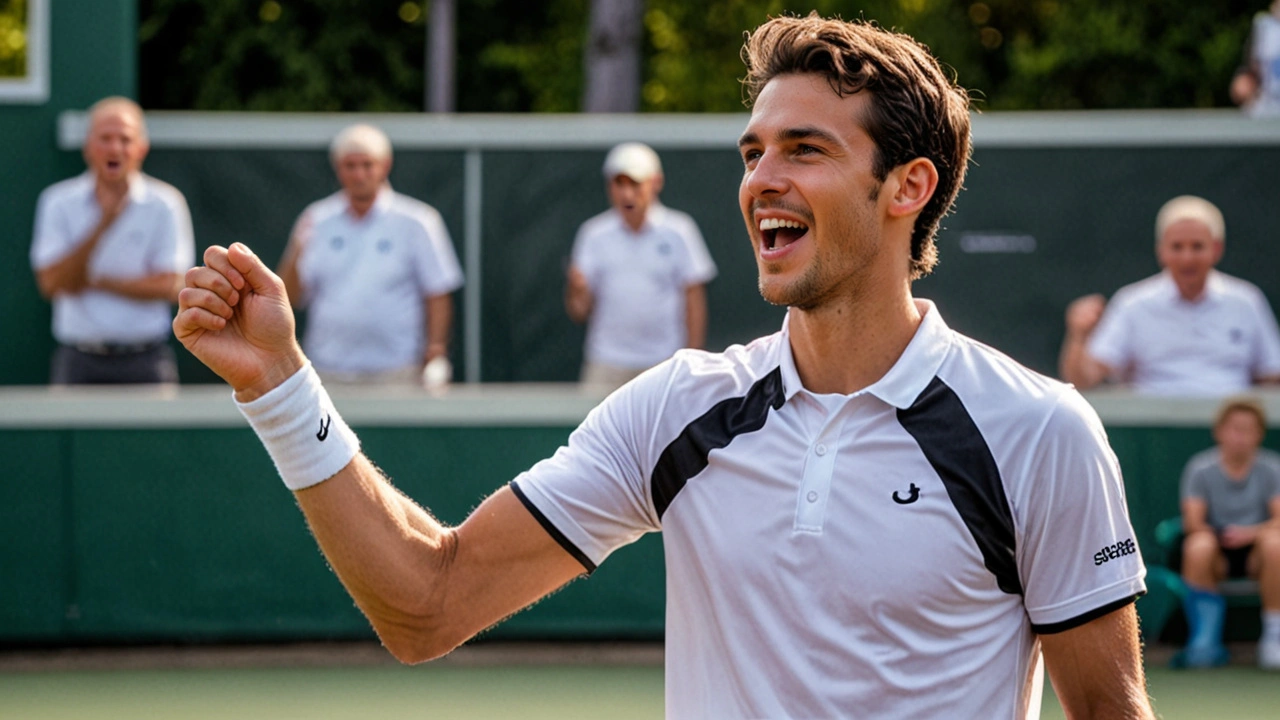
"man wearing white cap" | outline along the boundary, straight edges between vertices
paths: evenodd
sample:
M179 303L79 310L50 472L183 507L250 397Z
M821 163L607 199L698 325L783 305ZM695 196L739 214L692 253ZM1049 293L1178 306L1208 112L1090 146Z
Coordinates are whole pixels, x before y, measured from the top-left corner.
M653 149L640 143L624 143L610 150L602 167L612 208L584 222L576 236L569 269L565 303L568 314L576 322L588 322L581 382L604 389L615 389L685 347L700 348L705 340L707 314L705 284L716 276L716 269L697 225L689 215L666 207L657 200L664 181L660 161Z
M342 190L307 207L296 222L279 269L293 307L309 308L303 344L318 372L331 382L403 384L421 382L432 388L446 384L452 375L447 353L453 316L452 294L464 281L448 231L437 209L392 190L387 180L392 164L391 144L385 134L373 126L360 124L344 129L332 142L330 156Z
M1102 295L1089 295L1072 302L1066 313L1066 335L1060 358L1061 377L1085 390L1109 378L1130 383L1139 392L1167 395L1227 395L1247 389L1251 384L1280 382L1280 331L1265 295L1252 283L1214 270L1224 251L1225 223L1217 206L1196 196L1179 196L1165 203L1156 218L1156 254L1163 272L1119 289L1108 306Z

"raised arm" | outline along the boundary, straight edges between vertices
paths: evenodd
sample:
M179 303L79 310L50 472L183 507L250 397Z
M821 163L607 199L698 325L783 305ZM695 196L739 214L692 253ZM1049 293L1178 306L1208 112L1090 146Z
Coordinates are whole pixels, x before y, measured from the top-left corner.
M575 323L584 323L592 311L594 299L590 286L584 273L575 266L571 265L567 271L565 299L566 312Z
M1111 369L1088 354L1087 347L1088 339L1097 325L1105 308L1105 298L1095 294L1078 298L1069 305L1065 317L1066 333L1060 353L1059 368L1061 378L1083 390L1098 385L1111 374Z
M1137 618L1135 606L1130 604L1069 630L1040 637L1047 670L1067 719L1145 720L1155 717L1148 698L1141 656Z
M700 349L705 346L708 313L707 308L706 289L704 284L696 284L686 287L686 347Z
M296 497L325 556L390 651L404 662L418 662L444 654L476 633L566 583L585 570L538 523L508 488L497 491L458 528L448 528L395 489L360 453L329 479L296 492ZM238 243L227 249L212 246L205 254L205 265L188 271L174 324L175 333L187 348L233 387L238 401L246 403L261 399L295 373L311 372L294 336L294 320L282 282L246 247ZM323 440L308 424L308 432Z
M129 199L128 192L107 198L102 203L102 212L99 220L73 249L59 260L36 271L37 286L42 296L50 300L57 294L74 294L82 291L89 286L88 263L101 238L110 228L128 205ZM177 290L171 283L166 297L171 300Z

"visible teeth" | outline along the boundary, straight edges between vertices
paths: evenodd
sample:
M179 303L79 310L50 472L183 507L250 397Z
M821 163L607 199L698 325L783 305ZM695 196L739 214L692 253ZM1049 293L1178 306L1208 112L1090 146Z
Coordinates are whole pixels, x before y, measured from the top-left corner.
M808 226L797 221L774 218L767 218L759 220L759 228L761 231L774 230L781 228L788 228L807 229Z

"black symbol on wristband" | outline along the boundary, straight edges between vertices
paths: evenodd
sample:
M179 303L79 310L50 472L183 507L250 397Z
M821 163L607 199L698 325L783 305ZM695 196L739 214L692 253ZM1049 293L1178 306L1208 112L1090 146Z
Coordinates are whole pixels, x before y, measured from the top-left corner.
M331 422L331 416L326 413L326 417L320 421L320 429L316 434L317 439L322 442L325 441L328 435Z

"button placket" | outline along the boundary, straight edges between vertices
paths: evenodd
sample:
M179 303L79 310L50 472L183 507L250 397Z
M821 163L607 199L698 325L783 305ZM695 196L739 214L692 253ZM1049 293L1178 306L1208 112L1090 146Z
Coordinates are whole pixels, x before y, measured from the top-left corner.
M817 439L807 451L803 477L799 489L794 527L794 531L817 534L822 532L832 477L834 472L839 440L847 414L842 410L827 421Z

